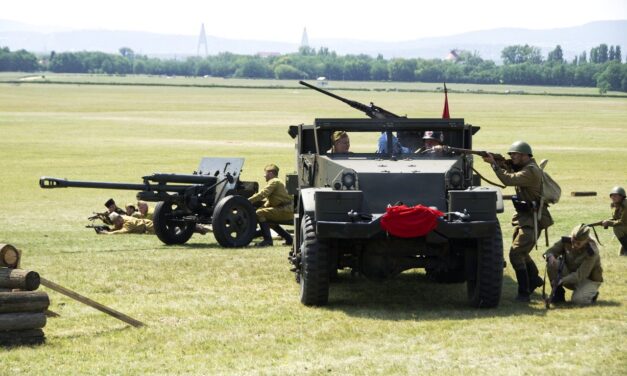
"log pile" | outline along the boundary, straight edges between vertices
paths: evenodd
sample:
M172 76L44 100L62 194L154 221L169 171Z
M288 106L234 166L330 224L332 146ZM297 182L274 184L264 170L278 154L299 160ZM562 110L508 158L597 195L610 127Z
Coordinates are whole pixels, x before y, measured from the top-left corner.
M40 286L40 275L33 271L18 269L20 254L13 246L5 244L0 244L0 346L41 345L45 340L43 329L46 323L46 311L50 304L49 297L45 292L36 291Z

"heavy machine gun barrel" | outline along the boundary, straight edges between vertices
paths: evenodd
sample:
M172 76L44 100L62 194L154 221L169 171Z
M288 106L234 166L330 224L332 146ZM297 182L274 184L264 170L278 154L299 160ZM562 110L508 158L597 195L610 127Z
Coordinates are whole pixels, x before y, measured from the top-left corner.
M322 93L335 99L339 100L360 111L364 113L371 118L375 119L398 118L402 117L380 107L375 105L372 102L368 105L352 100L342 97L320 88L314 86L303 81L299 81L300 84L307 87Z

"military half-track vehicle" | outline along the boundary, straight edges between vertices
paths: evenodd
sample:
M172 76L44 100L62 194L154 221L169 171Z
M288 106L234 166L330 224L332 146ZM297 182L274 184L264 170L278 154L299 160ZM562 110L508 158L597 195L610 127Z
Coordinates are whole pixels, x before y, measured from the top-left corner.
M295 197L295 242L289 258L300 287L300 299L303 304L316 306L328 304L329 289L339 270L344 269L375 279L391 277L409 269L424 268L429 279L444 283L466 283L469 305L476 307L496 307L500 299L504 265L502 236L497 214L503 211L502 195L499 189L480 186L480 179L473 172L473 156L468 154L436 153L375 153L378 137L386 132L388 146L386 151L393 151L394 132L419 138L426 131L442 131L444 144L457 148L472 149L472 137L480 128L465 123L463 119L415 119L396 116L371 104L367 106L357 103L370 111L371 119L315 119L314 124L290 126L289 133L295 140L297 176L288 176L288 188ZM408 238L394 237L380 226L388 207L399 203L436 208L445 214L437 218L437 227L423 236ZM351 153L332 154L332 135L336 131L345 131L351 138ZM368 140L366 134L373 135L363 151L353 151L354 140Z
M248 245L253 239L256 226L255 209L247 199L258 191L258 182L239 181L244 158L202 158L198 169L191 174L171 174L157 173L143 177L143 182L138 184L83 181L76 181L42 176L39 181L40 187L44 189L73 187L140 191L136 195L138 200L156 202L153 218L155 233L162 242L169 245L186 243L194 232L197 224L211 224L216 241L223 247L242 247Z

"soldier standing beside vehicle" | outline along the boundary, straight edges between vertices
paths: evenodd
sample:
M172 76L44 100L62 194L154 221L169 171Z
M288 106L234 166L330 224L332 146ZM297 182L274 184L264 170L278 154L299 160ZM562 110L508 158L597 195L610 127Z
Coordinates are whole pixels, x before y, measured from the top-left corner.
M548 206L541 197L542 191L542 171L533 158L532 149L528 143L521 141L516 141L511 146L508 152L511 159L501 164L497 164L492 153L482 159L490 164L500 181L507 186L514 186L517 194L513 200L516 211L512 219L514 230L512 243L509 254L510 262L515 272L518 285L517 301L530 302L530 294L537 288L543 285L543 281L540 277L537 267L529 254L536 243L539 233L553 224L552 218L548 210Z
M611 219L608 219L601 222L604 227L612 227L615 235L620 243L619 256L627 256L627 207L626 192L624 188L616 185L610 192L612 215Z
M263 241L255 245L259 247L272 246L273 243L270 231L270 227L275 231L284 239L287 245L291 245L293 241L292 236L279 225L276 222L285 222L293 219L293 199L288 193L283 182L278 178L279 168L273 164L269 164L264 169L264 175L267 185L260 191L249 198L249 201L253 204L263 201L263 206L256 210L256 215L260 228ZM271 225L267 222L275 222Z
M565 292L564 287L573 290L571 301L576 304L591 304L597 300L599 287L603 281L601 264L599 251L596 242L590 238L590 227L583 224L575 226L569 237L564 237L546 251L547 269L552 286L557 286L551 303L560 303L565 301ZM559 262L558 257L563 257L563 263ZM558 269L562 264L562 270Z

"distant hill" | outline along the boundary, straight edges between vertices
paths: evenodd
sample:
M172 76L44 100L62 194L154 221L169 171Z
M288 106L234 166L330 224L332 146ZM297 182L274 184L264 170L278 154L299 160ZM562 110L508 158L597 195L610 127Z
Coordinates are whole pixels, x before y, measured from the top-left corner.
M624 57L627 52L627 19L617 21L598 21L575 27L540 30L505 28L477 31L442 37L418 39L398 42L376 42L361 40L310 38L310 45L315 48L323 46L340 54L366 54L374 56L381 54L387 58L397 57L412 58L443 58L454 48L478 52L485 59L500 61L500 53L504 47L516 44L528 44L540 47L545 55L559 43L562 47L565 58L569 59L602 43L622 46ZM36 26L0 19L0 46L7 46L12 50L23 49L40 53L89 50L115 53L122 47L131 47L136 53L161 57L184 57L196 55L198 36L170 35L144 32L97 30L66 31L48 26ZM298 42L290 43L270 41L228 39L207 35L209 53L214 54L227 51L240 54L255 54L261 52L275 52L283 54L298 51Z

